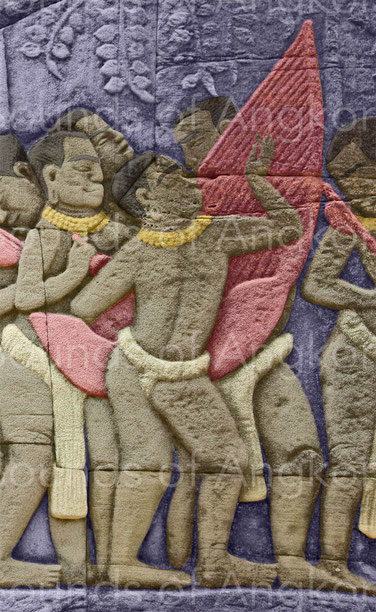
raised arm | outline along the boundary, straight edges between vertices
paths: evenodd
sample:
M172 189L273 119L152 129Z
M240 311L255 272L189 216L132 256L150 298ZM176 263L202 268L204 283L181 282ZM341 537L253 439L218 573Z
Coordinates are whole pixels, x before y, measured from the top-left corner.
M44 280L44 276L46 272L43 255L43 230L34 229L29 232L20 258L15 300L15 306L19 311L28 312L54 304L62 299L78 288L88 273L91 258L95 253L95 249L91 245L74 242L69 254L67 267L65 271L58 275Z
M131 249L125 245L114 257L107 265L102 268L98 274L73 300L71 304L71 308L72 314L90 323L98 317L103 312L111 306L119 301L132 291L134 285L135 271L133 268L134 264L134 256Z
M265 136L263 142L257 135L257 139L261 152L258 156L258 145L253 146L246 168L246 175L249 185L258 201L264 209L268 216L264 217L231 216L217 218L215 224L220 232L218 239L220 248L226 250L230 256L240 255L245 253L273 248L293 242L302 236L303 228L299 214L296 210L269 182L265 177L272 162L275 147L275 143L269 136Z
M304 280L302 288L302 295L306 300L322 306L338 310L345 309L363 309L374 308L376 303L376 291L361 288L338 278L345 267L351 253L356 246L357 237L344 234L330 227L327 231L315 255Z

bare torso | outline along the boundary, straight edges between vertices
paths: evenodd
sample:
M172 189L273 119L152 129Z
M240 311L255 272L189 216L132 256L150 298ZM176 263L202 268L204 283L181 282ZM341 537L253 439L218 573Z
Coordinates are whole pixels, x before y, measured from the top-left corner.
M135 317L132 329L135 338L144 349L161 359L174 360L190 360L202 354L208 342L217 317L226 281L228 269L228 258L226 254L213 248L210 229L196 241L178 248L159 248L139 242L133 255L138 271L135 277L134 284L136 303Z
M40 299L30 300L30 306L23 309L16 317L16 324L26 336L36 344L41 345L37 335L29 320L29 314L34 311L45 311L62 314L70 314L71 300L89 281L92 277L89 272L88 265L90 258L82 258L82 263L69 270L69 256L74 243L72 232L59 229L43 219L37 225L40 238L41 250L33 253L33 246L29 252L25 249L26 265L30 262L30 272L25 268L23 276L19 276L17 288L18 297L22 291L26 294L40 293ZM88 243L92 245L96 251L112 254L120 247L129 236L129 231L123 224L109 222L106 227L96 233L88 234ZM46 303L44 299L48 293L46 281L54 282L54 292L57 298ZM74 278L76 274L76 283Z

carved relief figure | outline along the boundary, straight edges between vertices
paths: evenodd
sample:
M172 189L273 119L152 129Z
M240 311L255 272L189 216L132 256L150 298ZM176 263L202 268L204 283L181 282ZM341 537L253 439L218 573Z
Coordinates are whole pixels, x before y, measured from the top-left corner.
M263 205L269 217L197 217L202 207L202 198L194 177L169 158L162 156L152 159L146 154L144 171L140 177L140 157L135 162L135 176L130 176L131 161L127 167L127 173L120 171L115 179L114 186L120 205L127 209L128 202L134 210L134 193L143 211L141 230L72 302L72 313L90 322L112 304L134 289L136 295L135 318L131 328L120 332L118 345L109 361L106 380L120 441L120 476L116 492L113 528L113 546L110 576L120 586L136 579L143 586L159 586L168 580L185 585L190 583L190 576L183 573L154 569L138 561L137 554L167 484L159 478L162 467L171 464L174 437L188 453L202 477L198 507L199 549L197 580L201 586L220 586L230 578L236 584L254 584L271 585L276 575L275 568L249 562L229 555L226 550L230 527L242 484L242 474L248 462L248 454L223 398L208 378L209 356L205 351L218 311L226 279L229 257L280 245L282 241L293 241L302 234L299 214L264 178L272 159L275 144L268 136L260 144L260 156L254 149L247 165L246 175L250 187Z
M101 165L104 177L104 195L103 210L115 220L120 222L122 221L127 222L129 226L133 220L117 206L112 196L111 186L115 173L134 156L133 150L123 135L109 125L98 115L86 109L76 109L66 114L60 118L50 130L50 133L61 131L77 131L85 133L88 137L93 145L100 160Z
M49 332L44 313L34 312L43 309L62 314L70 312L70 298L89 276L90 262L97 249L102 251L113 250L117 240L126 240L129 236L127 228L123 224L113 223L101 209L103 198L103 175L97 155L87 136L78 132L60 132L49 136L35 145L30 151L29 158L49 201L36 228L29 232L20 259L14 306L20 312L14 324L7 326L3 332L2 345L5 357L2 401L8 405L19 404L18 390L26 385L29 401L24 405L28 415L25 422L27 444L20 445L22 453L36 475L42 470L53 471L52 487L50 492L51 512L51 531L58 556L63 568L63 580L70 582L86 582L86 483L83 470L85 463L85 444L83 430L83 404L86 395L74 386L55 368L42 348L44 336ZM26 487L19 493L17 517L19 521L18 529L12 528L7 518L15 492L9 488L1 500L9 509L2 514L2 532L11 529L13 548L49 484L46 478L29 492ZM65 351L64 338L51 336L48 343L61 342ZM53 440L55 448L55 458L50 447ZM15 467L9 462L5 469L11 470ZM109 452L116 447L112 440ZM52 430L54 419L54 441Z
M311 408L298 379L288 365L283 361L286 354L281 349L279 357L275 340L280 334L290 315L295 293L295 286L291 292L282 317L267 344L276 356L254 389L253 404L255 420L271 469L272 484L271 491L271 517L274 548L278 563L278 574L282 583L289 583L298 576L308 585L313 566L305 562L305 548L308 531L323 472L323 461L316 427ZM221 97L204 100L185 110L176 119L174 133L176 139L183 149L187 166L197 171L209 152L236 114L237 110L229 99ZM183 470L170 507L167 529L169 559L174 566L183 566L191 554L193 533L193 521L196 491L189 478L185 478ZM248 409L252 411L252 395L247 398ZM239 501L252 501L242 496ZM266 496L266 492L259 499Z
M4 461L0 482L0 587L26 585L52 587L58 582L61 569L59 565L46 565L16 561L10 556L43 495L49 476L50 463L52 459L52 421L51 410L46 405L44 389L34 395L32 387L37 377L29 371L25 372L1 347L0 382L1 386L0 413L1 447ZM0 298L1 329L15 320L17 313L14 307L19 256L24 243L8 232L22 232L22 236L36 224L44 203L41 191L34 173L20 144L14 135L0 135L0 161L1 225L1 264L0 277L1 281ZM30 411L34 399L34 409Z
M336 324L325 345L321 358L321 379L326 426L329 446L330 462L324 481L321 514L321 541L322 559L319 564L338 576L338 580L350 587L376 592L376 587L366 583L347 569L347 560L357 507L363 493L362 513L359 528L375 538L375 520L374 453L373 446L376 421L374 408L375 386L375 320L376 294L374 289L358 286L358 279L344 280L341 276L351 256L357 251L369 279L376 282L376 212L375 203L376 169L375 147L376 137L376 118L365 118L348 124L338 131L332 140L326 157L327 167L347 199L347 207L328 185L326 191L330 203L325 206L330 225L314 257L303 284L302 296L316 304L340 311Z
M1 228L0 241L0 330L14 318L14 304L19 255L23 245L21 238L24 238L28 230L34 227L39 218L44 203L41 190L35 175L27 159L26 154L14 135L9 134L0 136L0 224ZM18 238L11 235L17 233Z

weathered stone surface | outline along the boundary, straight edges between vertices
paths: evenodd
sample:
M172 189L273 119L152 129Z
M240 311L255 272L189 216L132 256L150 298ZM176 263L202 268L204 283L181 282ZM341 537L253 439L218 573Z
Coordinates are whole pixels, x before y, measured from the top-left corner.
M44 2L41 10L39 3L6 1L0 25L0 131L13 129L27 146L40 137L61 113L71 106L89 106L123 132L138 152L154 149L183 160L182 152L173 139L172 127L177 113L198 100L215 95L230 95L239 108L246 101L295 37L304 18L313 18L326 111L325 151L337 128L356 116L374 113L375 10L370 2L354 2L341 6L329 0L319 3L286 2L277 7L261 1L233 2L165 0L139 3L132 0L117 2ZM38 602L33 601L34 593L0 591L1 608L74 610L95 609L164 609L171 606L185 610L207 608L283 611L299 607L308 610L373 610L375 600L356 596L286 591L262 592L258 590L228 591L213 594L199 590L186 593L153 594L88 590L88 602L80 591L58 590L52 593L38 592ZM287 329L294 334L294 348L288 360L310 401L317 426L323 455L328 460L328 448L319 376L319 355L335 323L336 311L303 302L300 293L302 281L315 250L329 224L321 212L308 263L297 282L297 295ZM269 524L268 502L239 505L232 530L230 550L251 560L272 563L274 559ZM17 558L48 563L56 562L46 523L46 505L44 501L15 550ZM166 496L143 547L145 560L168 568L162 527L168 504ZM373 580L372 568L375 564L375 543L355 529L350 550L350 560ZM360 260L354 251L341 278L352 283L362 280L366 289L374 288ZM318 560L319 556L317 506L307 544L308 557ZM285 404L280 392L269 388L266 380L260 390L276 409ZM106 454L105 444L99 444L94 465L114 458ZM98 516L113 503L105 499L98 504ZM329 449L336 451L336 437L329 433ZM111 440L111 426L106 423L104 439ZM314 431L311 441L316 449L317 437ZM346 538L350 540L352 528L350 524ZM329 176L324 164L323 175ZM99 425L93 420L94 432Z

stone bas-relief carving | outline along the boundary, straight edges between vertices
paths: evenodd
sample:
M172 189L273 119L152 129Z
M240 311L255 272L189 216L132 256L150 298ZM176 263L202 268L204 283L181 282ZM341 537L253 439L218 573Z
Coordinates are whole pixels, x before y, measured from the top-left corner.
M372 290L358 288L338 278L355 247L370 277L374 279L374 225L372 202L372 119L364 132L357 124L335 137L327 157L329 170L348 200L355 216L320 177L323 125L320 82L311 25L306 23L296 41L240 113L226 97L206 99L177 114L173 135L184 153L187 170L167 156L150 153L135 156L125 137L95 113L82 108L65 113L26 156L13 134L0 137L1 241L0 265L1 363L0 427L3 461L0 482L0 587L106 584L127 588L189 588L193 577L182 569L191 554L195 507L197 499L198 558L195 579L198 586L212 588L235 585L272 587L277 575L282 586L375 593L376 586L348 571L347 556L357 505L363 494L360 527L367 536L375 538L373 381ZM285 361L293 348L293 336L282 332L292 308L297 278L309 251L322 190L328 199L327 215L331 224L303 284L305 297L321 305L343 310L322 357L322 383L330 456L321 504L321 560L316 567L304 560L307 535L325 467L311 406L295 374ZM276 563L254 563L230 554L226 548L237 503L263 500L267 496L261 440L270 470L271 526ZM304 108L308 86L318 127L314 135L304 132L294 145L295 159L279 133L277 120L267 127L263 118L244 135L238 125L271 101L283 76L285 89L280 93ZM50 529L59 562L54 566L13 560L12 552L46 491L49 496ZM168 513L167 547L172 569L159 569L139 560L139 551L173 472L173 450L177 448L180 476ZM227 339L226 330L244 320L250 349L229 367L217 353ZM87 558L86 514L90 514L96 544L96 564ZM84 429L87 435L90 464L88 504L86 494ZM33 478L15 485L12 474L26 465ZM256 308L252 319L253 304L262 304L268 320ZM249 337L249 320L254 321L254 345ZM310 78L296 78L294 62L299 62L299 74Z
M358 251L363 265L371 281L375 282L375 257L376 251L374 214L374 184L375 176L374 143L376 122L375 118L367 118L345 125L333 138L326 157L328 168L348 202L347 207L332 190L328 190L326 214L330 224L308 271L303 286L303 296L308 300L340 311L336 325L328 339L321 357L321 382L330 456L330 462L325 478L321 513L322 529L321 545L323 557L338 560L337 565L345 566L347 559L356 511L363 494L359 529L371 537L375 537L375 512L374 431L375 427L373 406L374 362L374 323L373 319L375 290L360 287L340 278L354 249Z
M276 472L272 487L271 516L275 550L279 565L279 578L289 582L300 564L309 574L311 567L305 567L304 550L312 513L319 488L323 466L318 437L310 406L298 380L284 360L292 350L292 344L286 335L280 337L279 342L275 340L256 357L262 367L253 362L254 377L243 368L243 380L229 387L227 377L218 381L218 386L232 404L234 393L239 393L238 389L244 389L245 401L245 412L236 419L240 429L248 428L244 418L249 419L249 403L254 396L254 414L258 430L264 445L269 463ZM212 98L199 103L183 112L176 121L174 133L177 141L182 146L188 166L196 171L237 112L230 100L225 98ZM196 495L196 489L191 479L181 477L170 506L167 532L169 557L173 566L183 566L191 555L193 532L193 518ZM240 501L255 501L266 498L266 489L263 474L263 462L258 443L251 441L249 462L253 468L251 477L257 478L257 455L261 466L261 476L258 483L241 492ZM297 491L292 499L282 494L285 477L280 484L278 473L283 468L285 476L289 477L293 487L295 479ZM293 296L287 304L278 328L283 329L291 311ZM285 401L283 416L276 419L281 401ZM280 433L287 427L290 431L288 443ZM290 522L285 521L289 516L292 524L297 527L292 541ZM184 506L189 507L190 522L182 510ZM305 474L305 479L296 478L301 471ZM295 557L294 565L291 569L291 556ZM218 117L222 119L217 129ZM268 351L274 355L268 358ZM295 418L298 409L299 419ZM283 400L288 395L289 401Z
M216 316L227 272L228 258L253 250L264 250L267 244L278 246L278 232L287 226L286 241L292 241L300 230L299 216L261 175L266 174L272 160L274 144L267 135L260 145L260 156L256 161L256 150L252 153L245 171L250 186L271 216L270 220L243 217L201 218L196 216L202 208L201 193L192 177L170 159L161 157L153 161L146 155L146 168L136 183L128 168L126 175L120 171L115 180L116 190L123 192L120 201L126 207L129 188L136 189L136 197L144 212L141 231L113 259L72 303L73 313L90 321L133 289L136 294L135 320L131 332L119 334L119 346L113 353L108 365L106 382L120 439L121 478L133 478L126 465L137 464L142 473L136 477L140 480L139 505L150 504L150 515L142 532L138 515L126 514L133 487L124 483L126 498L119 482L115 501L114 534L117 548L113 564L119 566L120 583L136 577L137 553L163 492L154 474L171 461L173 446L168 444L168 437L175 438L198 464L197 471L203 475L199 500L199 542L198 582L203 586L221 586L231 571L236 575L236 583L247 584L253 572L257 582L257 568L248 562L235 558L231 559L226 551L229 529L243 478L236 477L231 466L223 468L230 459L243 471L247 462L244 448L228 409L208 378L209 356L203 352ZM129 534L135 535L136 527L142 533L134 549L127 553ZM243 248L236 245L236 234L228 226L234 221L244 240ZM226 472L221 484L223 503L217 506L220 466ZM228 228L226 245L214 256L221 234ZM261 583L276 576L265 568ZM145 430L154 422L153 435L149 441ZM132 416L128 419L123 416L125 401ZM149 569L144 575L153 581L153 570ZM140 158L135 162L136 172L140 173ZM195 345L191 347L193 330L196 334ZM172 360L178 350L182 360ZM155 585L161 570L155 570ZM116 519L120 511L123 517L122 523ZM173 408L177 403L180 407L178 415ZM198 219L206 222L197 226ZM187 428L187 417L191 422Z

